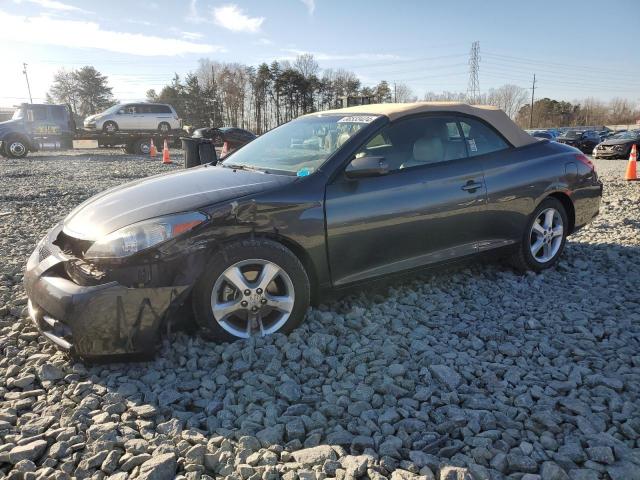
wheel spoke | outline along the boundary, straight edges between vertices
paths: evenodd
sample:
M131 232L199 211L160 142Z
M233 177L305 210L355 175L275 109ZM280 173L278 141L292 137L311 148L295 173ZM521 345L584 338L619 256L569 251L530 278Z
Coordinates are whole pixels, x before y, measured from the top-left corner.
M533 231L534 231L539 234L542 235L544 234L544 229L542 225L536 220L533 224L533 228L532 226Z
M258 283L257 288L261 288L262 290L266 292L267 288L271 282L275 279L280 272L280 270L274 263L268 263L264 265L261 273L257 283Z
M244 291L245 289L249 288L249 284L243 274L238 267L233 267L226 270L223 275L234 287L240 291Z
M540 250L544 244L544 243L543 239L539 238L532 246L531 244L531 251L535 257L536 254L537 255Z
M552 237L556 237L564 235L563 234L563 229L562 225L557 225L559 226L554 227L552 231Z
M550 256L550 245L547 243L545 243L543 247L543 255L546 261L547 260L548 260Z
M544 227L546 229L551 229L553 225L554 213L555 211L552 209L550 209L545 212Z
M219 320L219 321L231 314L242 309L239 299L227 302L219 303L215 303L212 307L215 318Z
M279 296L267 295L267 301L266 305L267 305L274 309L278 310L282 312L289 313L293 310L293 301L291 297L287 296Z

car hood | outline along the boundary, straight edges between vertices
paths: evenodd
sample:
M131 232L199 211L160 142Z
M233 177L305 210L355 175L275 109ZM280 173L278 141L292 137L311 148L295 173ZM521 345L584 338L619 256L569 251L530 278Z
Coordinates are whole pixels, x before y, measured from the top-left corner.
M0 123L0 132L13 131L21 130L22 128L22 121L20 120L9 120L1 122Z
M640 143L640 140L626 139L609 139L602 142L601 145L623 145L631 143Z
M144 220L160 216L199 209L209 205L272 189L296 181L296 177L237 170L219 166L203 166L174 173L162 174L131 182L108 190L89 199L74 209L63 221L65 234L75 238L94 241L125 226Z

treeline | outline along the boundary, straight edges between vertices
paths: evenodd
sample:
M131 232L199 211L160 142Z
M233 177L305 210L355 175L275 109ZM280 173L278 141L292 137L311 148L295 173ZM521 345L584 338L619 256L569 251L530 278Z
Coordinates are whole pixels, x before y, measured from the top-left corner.
M222 63L202 58L196 70L181 78L176 74L171 82L158 91L151 89L146 92L146 101L172 104L185 124L195 127L210 126L234 126L248 129L260 134L302 114L330 109L341 105L346 97L364 97L377 103L417 101L417 97L406 84L381 81L375 86L365 86L353 72L343 69L321 69L312 54L299 55L294 61L275 61L270 64L264 63L256 67L235 63ZM573 103L546 98L535 101L533 111L533 128L595 124L630 124L640 117L640 111L625 99L615 99L608 103L590 99ZM57 72L47 98L49 102L69 104L77 115L82 117L99 112L115 103L107 78L90 65L77 70ZM529 128L530 110L528 89L512 84L508 84L487 91L472 100L463 92L427 92L422 99L428 101L457 101L498 106L524 128Z
M635 124L636 120L640 118L640 108L635 107L629 100L622 98L615 98L606 103L592 98L588 98L578 103L543 98L534 102L532 116L530 103L520 108L515 118L518 124L525 128L529 128L531 119L531 128L547 128L561 126L599 125L624 125Z
M182 80L176 75L171 83L158 92L152 89L147 92L147 101L171 103L187 125L200 126L236 126L249 129L259 134L303 114L337 107L340 99L350 96L363 96L372 97L373 102L408 101L416 98L406 85L396 85L394 92L387 81L381 81L374 88L364 86L353 72L342 69L321 71L312 54L299 55L294 62L274 62L269 65L265 63L255 67L234 63L221 63L202 59L197 70L189 74Z

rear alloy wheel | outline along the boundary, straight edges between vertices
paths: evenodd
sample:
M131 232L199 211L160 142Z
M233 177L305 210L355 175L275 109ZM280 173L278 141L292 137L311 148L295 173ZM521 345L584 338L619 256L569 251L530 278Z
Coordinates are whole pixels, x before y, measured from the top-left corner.
M158 126L158 130L160 134L164 135L168 134L171 130L171 129L170 125L166 122L161 122Z
M297 326L303 318L309 304L310 290L308 277L301 263L293 253L283 246L269 239L243 241L228 245L214 255L209 264L209 268L196 286L193 297L196 319L205 337L221 341L230 341L268 335L278 332L287 333Z
M530 270L538 272L551 267L557 262L564 248L568 231L568 218L564 207L560 201L554 198L547 198L539 205L531 216L518 252L512 257L512 262L516 268L523 271Z

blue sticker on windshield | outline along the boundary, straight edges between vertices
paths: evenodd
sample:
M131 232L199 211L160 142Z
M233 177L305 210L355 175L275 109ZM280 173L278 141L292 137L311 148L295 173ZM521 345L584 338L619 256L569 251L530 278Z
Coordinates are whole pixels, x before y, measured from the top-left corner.
M303 177L307 176L311 174L311 169L306 167L304 167L297 171L297 176L299 177Z

